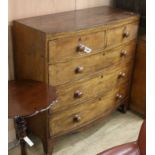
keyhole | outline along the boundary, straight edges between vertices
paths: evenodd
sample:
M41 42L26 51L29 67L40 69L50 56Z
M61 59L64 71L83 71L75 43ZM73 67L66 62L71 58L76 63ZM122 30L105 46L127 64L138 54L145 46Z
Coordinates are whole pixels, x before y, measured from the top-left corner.
M99 102L100 101L103 99L99 98Z
M83 40L80 38L79 39L78 38L79 42Z

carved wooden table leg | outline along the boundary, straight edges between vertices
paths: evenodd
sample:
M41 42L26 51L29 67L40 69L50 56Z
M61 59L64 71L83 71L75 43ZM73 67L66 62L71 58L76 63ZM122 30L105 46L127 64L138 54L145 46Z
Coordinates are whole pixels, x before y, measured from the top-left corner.
M20 80L18 81L9 81L9 97L8 95L9 103L9 109L8 115L9 113L9 118L13 118L15 123L16 131L17 138L20 140L21 150L21 155L27 155L26 147L27 143L31 148L34 144L28 136L26 131L27 129L27 125L26 121L28 117L29 118L33 117L50 109L53 104L57 102L56 96L56 92L55 88L43 82L34 81L30 80ZM44 148L47 153L51 153L53 145L47 143L48 141L48 136L44 135L40 137L44 140ZM40 123L37 128L38 129Z
M26 144L24 140L22 138L20 141L21 151L21 155L27 155Z
M26 123L25 119L22 117L17 116L16 118L15 116L15 120L14 118L15 122L17 135L17 137L20 141L21 149L21 155L27 155L27 152L25 146L26 145L24 139L22 138L26 137L26 129L27 131Z

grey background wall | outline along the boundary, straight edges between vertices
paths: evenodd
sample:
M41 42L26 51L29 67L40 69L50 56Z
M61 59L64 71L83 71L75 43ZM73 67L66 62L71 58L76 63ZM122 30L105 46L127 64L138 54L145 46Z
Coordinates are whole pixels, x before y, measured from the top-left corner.
M88 8L93 7L106 5L110 5L112 4L112 0L24 0L9 0L9 4L8 8L9 14L8 20L9 20L9 62L9 80L15 79L14 78L13 52L12 48L13 50L12 38L10 28L11 25L13 20L23 18L41 15L55 13L73 10L80 9ZM15 140L15 133L13 121L9 119L8 138L9 143Z

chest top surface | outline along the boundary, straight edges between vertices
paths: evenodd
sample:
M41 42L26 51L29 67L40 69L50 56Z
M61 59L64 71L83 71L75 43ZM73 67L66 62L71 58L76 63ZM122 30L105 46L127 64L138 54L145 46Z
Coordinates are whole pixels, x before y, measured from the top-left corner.
M98 7L80 10L66 12L53 14L39 16L22 19L17 20L16 22L20 23L37 30L48 34L53 34L65 32L71 32L94 27L108 24L113 24L113 23L125 20L135 19L136 20L140 17L136 14L118 9L113 8L105 6L101 6L103 7Z

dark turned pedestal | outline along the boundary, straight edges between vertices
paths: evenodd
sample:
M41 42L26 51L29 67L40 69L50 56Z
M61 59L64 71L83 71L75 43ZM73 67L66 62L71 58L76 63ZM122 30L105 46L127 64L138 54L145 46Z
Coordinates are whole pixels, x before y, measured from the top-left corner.
M23 138L27 135L26 132L27 128L26 123L26 118L31 117L41 112L48 110L53 104L57 102L56 97L56 92L54 88L54 87L48 85L42 82L34 81L27 81L23 80L25 81L9 81L8 88L9 92L8 93L8 108L9 106L8 112L8 116L9 118L13 118L15 122L17 137L20 141L21 147L21 153L22 155L26 155L27 153L25 147L25 142Z

